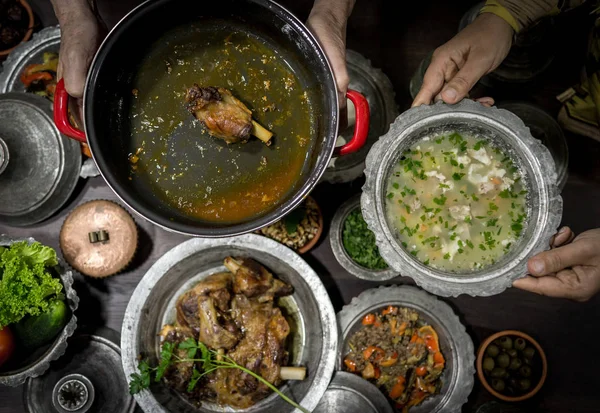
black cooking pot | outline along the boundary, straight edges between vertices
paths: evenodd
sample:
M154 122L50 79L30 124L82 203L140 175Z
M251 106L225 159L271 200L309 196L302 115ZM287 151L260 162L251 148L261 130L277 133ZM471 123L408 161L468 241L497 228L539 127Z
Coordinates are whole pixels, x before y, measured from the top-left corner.
M357 110L354 138L343 147L335 148L338 131L338 101L334 76L323 50L304 24L285 8L270 0L222 0L210 2L193 2L182 0L148 0L130 12L114 27L97 52L88 74L84 97L84 132L73 127L67 117L68 96L62 79L57 84L54 105L55 123L63 134L88 143L93 158L105 180L121 200L146 219L166 229L185 234L209 237L231 236L253 231L276 221L297 207L319 181L332 156L340 156L354 152L364 145L368 133L369 111L366 99L356 91L349 91L348 95ZM208 222L186 214L163 201L148 187L136 185L131 181L128 157L134 150L131 143L130 107L132 96L132 83L143 59L165 31L203 21L203 19L217 19L236 25L245 25L265 38L279 51L292 57L298 65L303 87L312 88L318 98L315 107L318 112L313 149L307 158L308 166L295 187L274 207L244 222L224 223Z

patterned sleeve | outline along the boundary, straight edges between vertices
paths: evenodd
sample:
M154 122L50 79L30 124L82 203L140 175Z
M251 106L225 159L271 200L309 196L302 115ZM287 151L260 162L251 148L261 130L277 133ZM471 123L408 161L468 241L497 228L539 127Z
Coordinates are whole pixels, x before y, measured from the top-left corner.
M481 9L481 13L487 12L495 14L507 21L517 33L539 19L545 16L552 15L574 8L582 4L587 0L487 0L485 6Z

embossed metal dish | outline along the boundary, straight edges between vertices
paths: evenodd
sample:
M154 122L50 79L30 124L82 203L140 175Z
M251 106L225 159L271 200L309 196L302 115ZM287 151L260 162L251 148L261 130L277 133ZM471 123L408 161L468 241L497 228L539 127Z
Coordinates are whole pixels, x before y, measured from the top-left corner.
M419 312L421 318L432 326L438 334L441 349L446 361L445 368L441 376L442 386L439 394L429 397L421 404L410 409L410 413L449 413L460 412L462 406L466 401L474 386L475 366L475 352L473 343L465 328L450 306L437 298L415 287L409 286L383 286L365 291L358 296L352 299L351 303L343 307L337 316L340 336L340 343L336 358L336 369L343 370L343 358L350 350L348 344L349 340L362 326L362 318L367 314L380 311L388 306L401 306L411 308Z
M75 291L72 286L73 282L73 274L71 270L68 270L64 262L59 258L59 264L54 268L57 274L59 275L63 285L63 293L66 298L66 302L71 312L71 317L61 332L52 343L43 346L35 350L13 370L5 371L0 371L0 385L17 386L25 382L27 378L40 376L48 369L51 362L59 358L65 353L67 346L67 339L72 335L76 328L77 324L77 319L74 314L78 306L79 299ZM0 234L0 246L8 246L15 242L26 241L29 243L35 242L34 238L11 238L6 235Z
M307 378L299 382L288 382L279 389L309 411L315 408L330 382L334 368L337 345L337 330L334 309L324 286L314 270L296 253L276 241L254 234L247 234L241 236L217 239L193 238L172 249L160 258L147 272L136 288L127 307L122 328L121 346L124 373L128 377L137 370L138 356L148 357L154 364L158 358L160 343L157 335L163 325L175 321L175 304L178 297L208 275L224 271L223 259L228 256L251 257L272 271L273 275L294 286L294 295L280 299L279 303L284 309L291 328L290 341L290 365L307 367ZM204 403L199 409L163 385L157 385L148 390L135 395L138 405L147 413L186 412L231 412L235 411L273 413L299 412L274 393L250 408L241 410Z
M347 413L351 412L370 413L393 413L394 411L390 404L385 397L376 386L369 382L354 374L340 371L337 371L334 376L328 388L313 413Z
M49 52L58 53L60 48L60 29L58 25L45 28L34 34L30 40L17 46L9 55L2 65L2 71L0 74L0 93L17 92L25 92L25 87L20 80L20 76L27 65L43 62L43 52Z
M441 102L434 105L424 105L411 109L400 115L392 125L389 132L373 146L367 158L366 179L361 198L361 205L364 218L371 230L375 233L380 253L387 263L403 275L412 277L420 287L440 296L457 296L461 294L476 296L488 296L500 293L512 285L513 281L527 274L527 260L532 256L548 248L550 238L556 231L562 217L562 199L559 194L555 164L549 150L538 140L534 138L521 119L509 111L493 107L489 108L467 99L455 105L448 105ZM387 178L402 152L422 137L449 131L464 132L486 137L510 155L523 174L528 190L528 224L520 240L509 253L492 265L481 270L463 274L446 272L426 266L405 250L393 234L393 229L386 218L385 201Z
M335 257L339 264L351 274L359 278L374 281L385 281L396 277L400 274L390 267L382 270L375 270L364 267L356 263L347 253L343 244L343 230L346 219L351 212L357 208L360 208L360 194L358 194L348 200L340 206L333 217L329 232L330 244Z

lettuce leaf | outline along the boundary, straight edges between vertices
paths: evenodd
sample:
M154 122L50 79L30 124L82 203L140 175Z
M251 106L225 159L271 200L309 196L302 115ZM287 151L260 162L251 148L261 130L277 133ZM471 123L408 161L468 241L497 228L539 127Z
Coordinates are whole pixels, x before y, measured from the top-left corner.
M0 328L12 323L17 322L26 315L38 315L48 309L49 302L56 297L61 298L62 285L60 279L53 277L48 268L58 264L55 250L36 242L30 244L26 241L13 243L9 248L0 248Z

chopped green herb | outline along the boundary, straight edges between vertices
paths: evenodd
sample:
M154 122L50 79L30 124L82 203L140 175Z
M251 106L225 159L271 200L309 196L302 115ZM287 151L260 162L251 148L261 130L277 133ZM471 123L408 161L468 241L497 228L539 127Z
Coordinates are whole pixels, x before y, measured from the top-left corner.
M369 269L386 269L388 266L380 255L375 242L375 236L369 229L361 214L360 207L352 211L346 219L343 226L342 239L344 247L349 256L358 264Z

